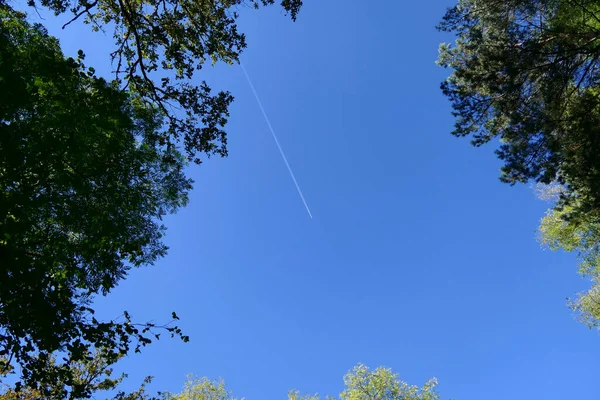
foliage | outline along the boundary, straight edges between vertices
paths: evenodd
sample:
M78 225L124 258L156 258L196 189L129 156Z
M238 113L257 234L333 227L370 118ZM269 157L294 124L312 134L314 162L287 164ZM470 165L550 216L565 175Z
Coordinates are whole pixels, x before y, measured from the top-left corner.
M359 364L344 377L345 389L339 396L341 400L436 400L440 398L436 391L437 383L436 379L431 379L421 388L410 385L398 379L398 375L394 373L389 369L380 367L374 370L369 370L366 366ZM166 400L235 400L231 392L227 390L225 383L221 380L212 381L206 378L190 378L186 384L183 391L179 394L163 393L161 399ZM319 400L319 395L301 395L299 391L293 390L288 393L288 400ZM325 399L336 400L332 396Z
M437 388L437 379L431 379L420 388L399 380L398 375L386 368L380 367L374 370L369 370L366 366L359 364L344 376L345 389L339 396L340 400L438 400ZM155 396L150 396L146 390L145 385L151 381L148 377L137 391L127 394L120 392L113 398L117 400L236 400L232 393L228 390L223 380L211 380L207 378L197 378L190 376L180 393L160 392ZM99 357L90 362L73 363L72 367L80 372L76 374L77 379L84 379L90 388L89 393L98 394L98 392L114 389L121 383L125 375L115 378L111 377L112 371L103 361L103 357ZM319 395L302 395L297 391L289 391L288 400L319 400ZM0 395L0 400L16 400L14 391L10 390ZM27 392L29 397L17 397L26 400L35 398L35 392ZM325 399L336 400L333 396Z
M136 350L152 341L148 336L156 326L152 324L136 326L126 312L122 321L97 321L89 304L95 294L107 294L132 268L150 264L166 253L166 247L161 240L165 229L159 221L162 217L186 204L191 182L183 173L185 159L172 147L161 145L157 132L162 116L160 108L147 106L137 97L98 77L83 65L83 52L77 60L62 56L57 40L49 36L41 25L28 25L24 15L0 3L0 260L0 356L19 364L24 384L42 390L46 383L65 382L77 396L80 390L71 374L70 363L84 361L95 348L111 349L103 354L109 364L128 351L133 343ZM64 361L47 368L53 353L59 351ZM177 327L163 326L174 335L183 336ZM6 363L1 363L0 370L7 368Z
M184 385L183 389L180 393L160 392L154 395L149 394L146 386L152 381L152 377L147 377L139 388L132 392L118 391L111 399L116 400L236 400L228 390L223 380L210 380L206 378L195 378L190 376ZM75 380L82 386L86 388L86 393L95 397L101 395L101 392L109 393L117 388L128 375L123 374L115 378L112 377L113 373L112 369L104 362L104 358L100 356L91 361L72 363L71 367L75 372ZM39 390L33 389L21 390L18 394L13 388L7 388L5 392L0 394L0 400L31 400L43 398L61 399L61 391L64 385L61 381L55 384L50 383L44 396ZM87 397L70 397L74 399L82 399ZM51 368L52 364L46 365Z
M234 97L228 92L223 91L213 95L208 84L204 81L197 85L191 83L196 71L202 69L208 61L213 64L220 61L230 64L238 61L240 53L246 46L245 34L239 32L236 23L238 17L237 8L244 6L274 5L274 0L211 0L205 1L167 0L27 0L30 6L43 5L57 14L70 13L74 16L63 28L81 18L95 30L112 31L115 46L112 55L115 78L125 88L134 91L145 104L159 107L165 117L165 130L160 133L160 145L182 143L190 159L200 163L199 153L227 155L226 134L223 128L229 115L228 108ZM295 21L303 0L282 0L281 5Z
M442 85L442 89L451 101L456 119L454 134L458 136L471 136L473 145L480 146L497 138L501 144L496 153L503 162L501 180L508 183L525 182L531 179L543 184L540 196L557 201L542 221L539 237L549 248L577 252L581 260L580 273L591 276L594 283L590 290L581 294L571 304L589 326L600 326L600 254L598 245L600 238L600 50L600 2L593 0L459 0L456 6L448 10L439 28L456 34L455 45L441 44L438 63L453 70L450 76Z
M75 386L84 388L79 396L74 393L70 393L69 397L73 399L80 399L87 398L93 394L97 395L101 392L105 392L115 390L128 375L124 374L114 377L114 371L106 362L106 358L101 352L97 352L90 360L85 360L78 362L72 362L69 366L73 371L72 378L76 384L67 384L63 381L47 382L44 388L24 388L18 391L5 384L5 391L0 394L0 400L32 400L44 398L56 399L60 399L64 398L64 390L65 386ZM112 398L115 400L149 400L150 398L146 391L146 385L150 383L152 378L148 377L142 383L140 387L136 391L128 393L120 391ZM55 368L56 364L53 358L46 362L45 368L48 370Z
M161 394L161 399L166 400L236 400L227 389L223 380L210 380L206 378L199 378L189 377L182 392L175 394L167 392Z
M480 146L497 138L501 141L497 154L504 162L501 179L509 183L524 182L530 179L545 183L557 182L567 189L560 202L565 205L577 198L573 213L600 213L600 70L597 63L600 58L600 4L594 0L460 0L456 6L448 10L439 28L456 34L456 44L441 44L438 64L453 69L451 75L441 86L451 101L456 119L454 134L458 136L471 136L473 145Z
M341 400L436 400L440 398L437 392L437 381L435 378L431 379L420 388L418 386L410 385L400 380L397 374L390 369L381 367L371 370L360 363L344 376L345 389L339 396ZM299 391L291 391L288 396L288 400L319 400L318 395L308 396L300 396ZM332 400L335 398L327 398Z
M190 82L207 61L234 63L246 45L245 36L237 30L237 7L274 4L274 0L224 0L193 2L185 0L27 0L31 7L45 6L57 14L72 13L72 18L63 28L81 18L95 30L112 30L115 46L113 54L114 80L110 82L96 76L93 69L84 67L82 51L76 60L62 56L57 40L49 36L41 25L28 25L24 14L12 10L5 1L0 0L0 259L7 260L0 267L0 358L0 372L17 365L25 388L50 397L49 389L59 382L63 395L78 398L90 395L74 377L72 365L89 359L97 349L110 349L101 354L109 366L134 346L136 351L158 337L157 327L188 341L176 325L134 324L127 312L118 320L98 321L90 305L95 295L109 293L132 268L151 264L165 254L163 216L185 205L192 182L184 176L185 157L176 149L184 149L189 159L199 162L201 153L227 155L224 129L232 96L227 92L212 94L206 82L195 85ZM295 21L302 0L282 0L281 4Z
M568 206L561 209L553 209L547 212L546 216L542 219L539 231L541 242L553 250L561 249L568 252L577 252L580 260L579 271L582 275L590 277L593 283L590 289L579 294L577 298L570 302L571 307L578 312L580 320L591 327L600 327L600 219L590 216L586 218L571 219L566 217L571 211Z

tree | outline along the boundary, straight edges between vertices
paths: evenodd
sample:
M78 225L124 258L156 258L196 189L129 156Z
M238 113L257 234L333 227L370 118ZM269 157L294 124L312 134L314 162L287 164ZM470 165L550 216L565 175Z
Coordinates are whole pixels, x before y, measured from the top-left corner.
M17 362L23 383L33 390L42 390L53 382L64 382L71 396L85 395L72 377L71 363L86 360L98 348L111 349L103 354L109 366L135 344L135 351L159 337L156 327L187 340L178 327L169 325L134 324L126 312L120 321L99 321L94 318L91 303L95 295L109 293L131 268L152 264L165 254L163 216L185 205L192 182L183 173L186 157L199 163L201 155L227 155L224 127L232 97L227 91L213 95L206 82L196 85L190 82L207 61L235 63L247 42L236 26L237 7L275 4L273 0L217 0L197 2L182 0L28 0L28 5L46 7L57 14L72 12L72 18L64 27L81 18L95 30L112 30L116 48L111 55L116 71L112 82L96 76L92 68L86 68L82 51L76 60L64 57L56 40L50 37L41 25L28 25L24 16L0 0L0 216L0 259L9 260L0 266L0 357L7 357L0 365L0 371ZM295 20L302 0L282 0L281 5ZM57 351L65 357L51 368L45 367Z
M398 379L398 375L389 369L381 367L371 371L363 364L359 364L344 376L345 389L339 396L340 400L439 400L436 378L431 379L421 387L410 385ZM146 391L146 385L152 379L148 377L137 391L130 393L118 392L112 399L117 400L237 400L227 388L223 380L211 380L207 378L197 378L190 376L185 383L182 391L178 393L160 392L153 396ZM87 362L74 363L71 367L76 370L76 379L83 380L90 389L88 392L93 394L117 388L125 376L125 374L113 379L112 375L113 371L103 361L103 357L97 357L93 361ZM15 392L9 389L4 394L0 394L0 400L13 400L22 399L26 400L38 398L38 392L27 392L25 397L15 397ZM319 395L302 395L297 391L293 390L288 393L288 400L319 400ZM325 399L336 400L333 396Z
M435 400L440 399L436 389L437 381L435 378L431 379L420 388L399 380L398 375L389 368L379 367L374 370L370 370L365 365L359 364L344 376L345 389L339 396L340 400ZM288 397L289 400L319 400L319 395L307 396L300 396L299 391L291 391ZM334 400L333 396L327 399Z
M69 366L72 370L72 376L75 384L67 384L63 381L47 382L43 388L23 388L17 391L12 387L8 385L4 385L4 392L0 393L0 400L35 400L44 398L53 399L64 399L64 386L75 386L84 388L80 394L69 393L69 398L74 399L84 399L90 397L90 395L98 395L100 392L115 391L127 376L125 373L115 377L113 369L106 363L106 358L101 351L97 351L89 360L85 360L78 362L72 362ZM133 392L127 393L119 390L113 397L114 400L144 400L157 399L154 397L150 397L146 390L146 385L150 383L153 378L147 377L138 389ZM51 370L56 367L55 359L49 359L45 364L46 370ZM8 374L4 372L4 377Z
M274 4L274 0L211 0L207 1L163 0L27 0L30 6L42 5L57 14L70 13L74 16L63 28L81 18L95 30L112 31L115 47L111 55L114 66L115 79L123 87L136 93L144 104L158 107L163 113L165 124L158 141L162 145L183 144L190 160L200 163L200 153L227 155L226 134L223 129L229 115L228 108L234 97L228 92L223 91L213 95L205 80L198 85L191 83L196 72L204 67L207 62L215 63L221 61L230 64L238 61L240 53L246 46L245 35L237 30L238 7L249 6L256 8ZM303 0L281 0L281 5L295 21Z
M381 367L371 371L366 366L359 364L344 377L345 389L340 395L340 400L434 400L439 399L436 389L438 384L435 378L430 379L420 388L414 385L410 385L398 379L398 375L390 369Z
M77 60L63 57L57 41L39 25L28 25L23 14L0 3L0 260L0 358L0 373L16 361L23 384L42 391L52 382L65 382L75 396L83 394L72 375L71 363L87 360L95 349L109 349L101 354L109 366L134 346L137 350L151 341L149 335L157 327L151 324L135 326L127 312L121 321L97 321L90 304L95 295L108 293L132 268L151 264L165 253L167 248L161 240L165 230L159 220L185 204L192 182L183 175L185 159L175 148L162 145L157 130L163 116L159 108L144 104L137 95L121 90L115 83L96 77L92 69L84 68L82 52ZM187 339L176 326L163 326L172 334ZM55 352L59 352L63 360L47 367Z
M590 277L593 283L589 290L579 293L576 299L569 302L570 306L577 312L580 320L590 327L600 328L600 220L592 215L585 218L571 219L566 217L572 210L567 206L560 209L550 209L542 220L539 231L541 242L553 250L563 250L569 252L576 252L580 260L579 273L584 276Z
M180 393L161 392L151 395L147 389L147 385L152 382L152 377L147 377L138 389L132 392L117 391L119 386L128 375L124 374L113 378L113 370L106 363L103 356L98 352L92 360L72 363L69 367L73 369L73 375L80 386L85 388L86 395L82 397L76 396L70 399L81 399L98 396L103 393L114 393L111 398L115 400L236 400L226 387L223 380L210 380L206 378L197 378L190 376L185 383L183 389ZM65 386L64 382L51 382L47 386L43 395L41 390L28 388L19 392L7 385L4 392L0 394L0 400L35 400L43 398L62 399L62 391ZM51 361L46 364L46 368L51 369L55 364Z
M237 31L235 8L248 4L254 6L274 4L274 0L249 1L236 0L191 2L181 0L142 1L120 0L27 0L30 7L45 6L57 14L71 12L74 16L64 27L81 18L96 30L113 30L115 77L111 82L96 76L92 68L86 68L82 51L76 60L64 57L56 40L50 37L41 25L28 25L24 16L0 1L0 213L0 259L9 260L0 266L0 357L7 357L0 370L17 362L23 383L34 389L43 388L47 382L64 381L71 394L79 395L69 364L88 359L96 348L111 349L103 355L109 365L135 345L135 351L159 337L156 327L187 340L178 327L169 325L134 324L126 312L120 321L97 321L91 303L95 295L109 293L131 268L152 264L168 250L161 240L165 230L160 222L163 216L185 205L192 182L184 176L185 156L199 163L201 153L227 155L224 127L232 97L227 91L213 95L205 82L195 86L190 81L207 60L234 63L245 46L245 36ZM295 20L301 0L282 0L282 5ZM52 368L45 368L55 352L65 357Z
M593 0L459 0L456 6L448 10L439 28L456 34L456 44L441 44L438 63L453 70L450 76L442 85L442 90L451 100L456 120L454 135L470 136L474 145L479 146L498 138L501 143L497 155L504 161L501 180L512 184L532 179L543 185L542 195L556 199L555 204L543 219L540 228L540 240L550 248L577 252L581 258L580 273L592 277L593 287L570 303L588 326L600 326L600 63L600 3Z
M226 386L224 380L211 380L207 378L197 378L190 376L184 385L182 392L176 394L168 392L161 393L160 399L165 400L236 400Z
M459 0L456 6L448 10L439 28L457 35L455 45L441 44L439 64L454 70L441 87L451 101L456 119L454 134L458 136L471 136L473 145L480 146L497 138L501 141L497 154L503 161L501 180L512 184L532 179L544 183L557 182L566 188L559 205L573 203L571 218L579 214L600 213L600 70L598 62L600 58L600 4L594 0Z
M410 385L398 379L398 375L386 368L380 367L374 370L369 370L366 366L359 364L344 377L345 389L339 396L341 400L436 400L440 398L436 391L437 383L435 379L428 380L422 388ZM186 384L183 391L179 394L163 393L161 399L166 400L235 400L235 399L222 380L212 381L206 378L190 378ZM288 400L319 400L319 395L302 395L297 391L289 391ZM326 399L334 400L333 396Z

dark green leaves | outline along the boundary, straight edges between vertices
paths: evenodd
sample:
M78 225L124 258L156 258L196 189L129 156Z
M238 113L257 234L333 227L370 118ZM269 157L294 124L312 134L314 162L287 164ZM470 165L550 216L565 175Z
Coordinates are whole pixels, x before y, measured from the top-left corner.
M166 330L171 336L189 340L177 326L135 325L127 314L120 321L102 321L94 317L90 305L95 295L109 293L133 268L152 264L165 254L163 216L185 205L192 182L183 175L186 158L199 162L202 155L227 155L225 126L232 97L227 91L213 93L206 82L191 83L196 74L207 63L236 63L247 42L236 26L236 7L274 4L274 0L231 0L209 1L167 0L27 0L29 5L46 7L58 14L69 12L74 16L68 24L81 18L95 30L112 30L115 46L112 56L115 75L108 80L96 76L94 70L83 65L83 51L76 60L62 56L57 40L49 36L41 25L28 25L24 16L0 1L0 261L0 358L19 365L24 384L48 397L65 398L67 392L85 397L88 393L73 386L72 364L88 359L95 349L109 349L101 354L108 366L132 349L137 351ZM282 0L281 4L294 20L303 1ZM64 382L59 396L43 391L53 382ZM48 360L58 353L65 356L49 366Z
M166 246L161 241L164 231L160 218L186 204L191 182L183 173L184 159L174 148L161 145L157 133L163 117L159 109L143 103L139 98L96 76L78 60L64 58L55 39L48 36L43 27L26 24L24 15L5 6L0 6L0 224L0 329L0 355L19 362L25 382L36 384L69 372L66 367L70 362L83 360L93 347L114 349L117 353L126 352L132 340L146 344L145 337L126 328L132 323L100 322L93 318L89 304L94 294L109 292L127 273L130 268L151 264L166 253ZM56 350L65 354L65 364L56 364L50 372L41 372L46 358Z
M457 6L448 11L439 28L457 34L455 45L441 45L439 63L452 69L452 74L441 87L452 103L456 120L454 134L458 136L471 136L475 145L481 145L495 138L501 139L497 154L504 162L501 179L509 183L524 182L530 179L545 183L556 181L567 186L581 200L577 203L587 211L600 207L600 146L597 133L600 113L600 99L598 95L600 47L600 7L595 0L554 0L548 1L528 0L495 1L461 0Z
M213 1L165 0L154 1L144 0L78 0L74 2L63 0L32 0L32 4L40 4L58 13L72 12L73 18L65 27L73 21L81 18L95 30L112 30L115 46L112 56L116 80L124 87L135 92L144 104L157 106L165 118L165 130L159 134L160 144L183 144L189 159L201 163L200 154L227 156L226 134L223 129L229 116L228 109L234 97L227 91L213 93L205 81L192 85L191 80L207 63L213 64L219 61L232 64L238 61L240 53L246 46L245 35L238 31L236 21L238 8L250 5L256 7L274 4L274 0L225 0ZM281 5L295 21L302 4L302 0L282 0Z
M555 206L542 221L541 238L550 248L578 252L581 259L580 272L591 277L594 283L590 290L582 293L571 304L589 326L597 327L600 323L599 292L600 256L600 2L593 0L461 0L445 16L439 28L456 34L456 44L441 46L439 63L453 71L441 88L451 101L456 119L454 135L471 137L475 146L499 138L498 156L504 162L501 179L507 183L525 182L531 179L558 187Z

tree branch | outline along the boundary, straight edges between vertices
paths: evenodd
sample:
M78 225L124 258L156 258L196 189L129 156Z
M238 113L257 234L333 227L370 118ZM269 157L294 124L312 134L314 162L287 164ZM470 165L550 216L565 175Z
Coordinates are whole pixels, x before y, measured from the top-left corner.
M97 5L99 0L95 0L94 2L86 6L83 10L78 13L70 20L62 26L62 29L64 29L69 25L80 18L83 14L87 13L93 8Z

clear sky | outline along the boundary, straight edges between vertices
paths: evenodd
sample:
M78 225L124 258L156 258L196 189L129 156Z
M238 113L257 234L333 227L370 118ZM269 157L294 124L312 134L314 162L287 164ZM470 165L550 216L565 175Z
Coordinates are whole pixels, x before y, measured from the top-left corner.
M596 399L600 352L600 335L575 321L564 300L589 285L576 274L575 257L542 250L535 239L537 226L547 204L537 200L528 186L509 187L498 182L499 166L491 146L476 149L449 134L453 124L449 104L438 88L447 72L435 65L438 43L448 39L433 28L452 1L307 1L295 24L281 14L279 7L258 11L244 10L241 23L250 43L243 59L315 218L309 219L240 67L221 66L203 73L213 87L230 89L236 97L228 127L230 156L189 169L196 182L189 207L167 219L169 255L155 266L134 272L113 294L97 303L105 315L116 315L125 308L139 320L165 321L175 309L191 343L163 340L123 362L131 387L146 375L155 375L154 389L178 390L188 373L224 379L237 396L252 400L285 399L288 389L337 395L343 386L342 376L357 363L390 366L411 384L422 384L431 376L438 377L443 400ZM88 33L88 27L74 25L61 32L50 12L41 10L44 20L59 37L68 55L83 47L97 71L107 74L110 37Z

